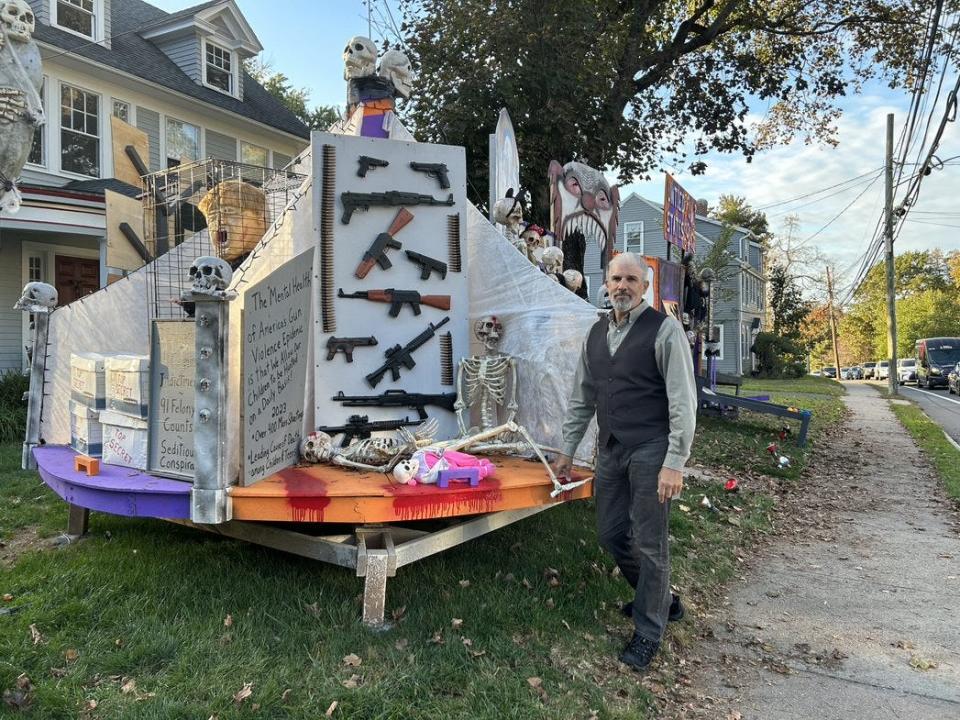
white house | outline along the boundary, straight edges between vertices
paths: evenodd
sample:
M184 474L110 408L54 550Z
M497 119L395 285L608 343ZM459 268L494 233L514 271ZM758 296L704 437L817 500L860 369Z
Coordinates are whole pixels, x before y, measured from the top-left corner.
M732 226L726 279L715 289L714 324L720 326L721 350L717 367L722 372L739 375L751 373L753 360L750 350L755 333L763 326L766 312L766 281L763 248L747 228ZM662 228L663 206L632 193L621 202L615 250L638 252L644 256L667 258L667 247ZM696 258L702 258L707 254L724 231L724 225L715 219L696 215L697 237ZM587 247L584 265L590 300L595 303L602 279L598 247ZM673 261L679 262L680 258L676 248L671 248Z
M11 309L26 281L40 280L57 286L61 306L106 284L109 271L106 261L105 190L111 190L135 197L141 189L114 178L115 145L111 117L119 118L147 135L149 151L143 161L150 172L209 157L275 168L283 167L309 143L309 129L242 69L242 62L263 50L259 40L233 0L214 0L171 14L138 0L29 0L36 17L35 39L41 49L44 71L43 99L48 123L36 131L32 153L19 183L25 200L18 215L0 214L0 371L23 367L27 316Z

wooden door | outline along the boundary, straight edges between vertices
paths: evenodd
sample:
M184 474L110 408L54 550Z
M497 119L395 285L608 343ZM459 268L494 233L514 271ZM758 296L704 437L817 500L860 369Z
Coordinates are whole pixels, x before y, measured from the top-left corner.
M99 289L99 261L95 259L57 255L55 259L55 286L58 292L58 305L63 306Z

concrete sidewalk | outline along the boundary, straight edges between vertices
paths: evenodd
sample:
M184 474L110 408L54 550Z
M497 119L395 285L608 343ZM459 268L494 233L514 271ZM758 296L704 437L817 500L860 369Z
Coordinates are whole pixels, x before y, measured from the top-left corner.
M727 603L710 618L714 638L703 642L697 684L682 717L735 718L769 720L880 720L906 718L913 720L957 720L960 716L960 524L923 457L881 396L871 387L850 384L845 399L852 416L833 442L820 441L818 456L785 505L791 517L775 542L765 549L742 578L731 585Z

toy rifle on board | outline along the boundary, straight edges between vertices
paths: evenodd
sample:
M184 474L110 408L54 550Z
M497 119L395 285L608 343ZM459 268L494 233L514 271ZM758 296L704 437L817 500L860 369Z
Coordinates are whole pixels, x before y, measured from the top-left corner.
M410 421L406 416L402 420L368 421L368 416L352 415L343 426L321 426L316 428L319 432L324 432L332 437L339 434L343 435L340 446L345 448L356 438L363 440L371 437L372 432L397 430L401 427L421 425L421 420Z
M445 206L453 206L455 202L452 192L445 200L435 198L431 195L413 193L401 191L388 191L381 193L358 193L346 191L341 194L341 201L344 209L341 219L342 224L348 224L354 212L359 209L366 211L372 206L438 205Z
M404 304L410 304L415 316L421 314L421 304L444 310L450 310L451 299L449 295L422 295L414 290L397 290L393 289L360 291L347 294L341 287L338 291L338 297L364 299L376 302L390 303L389 316L394 318L398 316Z
M434 405L453 412L457 397L456 393L443 393L433 394L409 393L401 389L386 390L382 395L364 396L347 396L341 391L330 399L340 402L346 407L406 407L417 410L419 418L423 420L427 419L425 405Z
M377 386L388 370L394 381L400 380L400 366L412 369L416 364L412 356L412 352L422 346L432 338L438 329L451 320L448 316L437 324L429 323L428 328L404 346L396 345L385 352L387 360L381 367L366 376L366 380L373 387Z
M376 263L384 270L391 268L393 264L386 255L387 248L402 249L402 244L393 237L413 219L414 215L404 208L401 207L386 233L380 233L370 247L364 254L361 262L355 270L355 278L364 279Z

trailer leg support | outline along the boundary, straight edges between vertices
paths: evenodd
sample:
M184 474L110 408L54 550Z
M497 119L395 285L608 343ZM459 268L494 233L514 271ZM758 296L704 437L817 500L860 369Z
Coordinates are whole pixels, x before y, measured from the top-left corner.
M373 627L383 627L385 622L385 606L387 578L395 576L397 567L393 538L389 529L374 527L370 528L358 528L356 534L358 542L356 572L358 577L365 577L362 618L364 624Z

